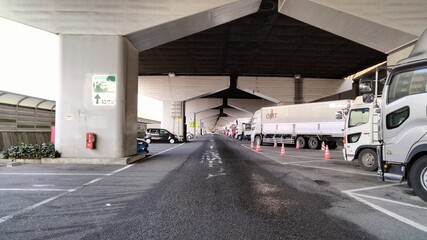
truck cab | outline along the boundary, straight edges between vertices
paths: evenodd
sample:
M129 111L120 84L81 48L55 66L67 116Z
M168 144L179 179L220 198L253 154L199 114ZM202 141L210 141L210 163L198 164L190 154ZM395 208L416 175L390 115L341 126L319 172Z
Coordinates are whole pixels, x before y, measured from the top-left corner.
M383 101L381 105L381 121L379 139L381 143L378 149L379 157L379 173L382 180L395 180L402 181L407 180L408 184L421 199L427 202L427 29L417 42L409 57L399 62L391 71L383 91Z
M363 96L358 96L349 109L346 118L344 131L343 148L343 153L345 161L351 161L358 159L361 166L364 170L371 171L377 170L378 166L376 148L379 144L378 139L378 128L379 114L376 112L382 99L378 98L370 102L365 103L363 100Z

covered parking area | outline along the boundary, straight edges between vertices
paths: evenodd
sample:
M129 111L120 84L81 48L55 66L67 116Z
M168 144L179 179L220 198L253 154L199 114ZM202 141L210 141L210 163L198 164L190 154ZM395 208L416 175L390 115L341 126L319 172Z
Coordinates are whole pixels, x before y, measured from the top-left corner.
M414 43L426 26L425 1L393 2L379 0L372 3L347 1L309 0L292 1L254 0L234 0L183 2L158 1L118 2L97 0L90 3L80 2L67 3L63 2L39 1L30 5L1 0L0 16L58 34L61 42L61 85L56 114L57 133L56 146L65 158L119 158L136 154L133 142L136 137L136 123L138 84L140 94L151 95L164 101L168 114L163 115L172 127L177 119L184 125L188 116L204 115L204 125L211 127L228 123L231 116L250 114L254 107L275 104L290 104L314 101L352 90L352 82L342 78L387 59L388 66L406 56ZM84 148L86 132L96 132L99 147L94 150ZM103 81L109 81L109 92L98 92L94 86ZM173 115L175 106L184 106L178 114ZM184 107L192 101L199 108Z

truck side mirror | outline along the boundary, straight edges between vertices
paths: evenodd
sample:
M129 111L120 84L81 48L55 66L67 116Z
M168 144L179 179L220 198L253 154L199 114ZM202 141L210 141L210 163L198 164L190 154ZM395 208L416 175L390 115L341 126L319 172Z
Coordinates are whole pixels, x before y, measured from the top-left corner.
M342 119L343 117L343 112L341 111L337 111L335 114L336 119Z
M363 82L365 83L359 83L359 92L363 94L365 94L372 93L372 89L369 83Z

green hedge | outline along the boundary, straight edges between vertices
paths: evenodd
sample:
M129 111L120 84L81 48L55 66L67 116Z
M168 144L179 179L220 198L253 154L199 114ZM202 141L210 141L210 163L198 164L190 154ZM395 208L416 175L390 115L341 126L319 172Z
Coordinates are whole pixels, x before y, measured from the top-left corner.
M56 151L54 145L50 143L37 144L31 145L33 144L28 144L20 143L20 144L9 147L9 148L2 151L3 157L3 158L7 159L11 158L12 159L32 159L51 158L55 158L60 157L60 152Z

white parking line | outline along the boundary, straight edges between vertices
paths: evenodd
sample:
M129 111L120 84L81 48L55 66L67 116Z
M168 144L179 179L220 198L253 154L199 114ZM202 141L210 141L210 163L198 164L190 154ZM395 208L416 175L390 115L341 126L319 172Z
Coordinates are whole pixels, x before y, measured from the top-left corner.
M344 193L352 193L362 191L372 190L382 188L392 187L395 186L403 185L406 183L394 183L392 184L387 184L374 186L362 188L346 190L342 191Z
M368 198L381 201L387 202L391 203L405 206L415 208L426 210L427 210L427 207L424 207L416 205L403 202L387 199L373 196L356 193L350 193L353 195L361 197Z
M287 164L293 166L298 166L308 168L320 169L325 170L340 172L353 174L357 175L361 175L377 177L379 175L375 174L361 172L357 172L353 171L343 170L332 168L325 167L313 166L309 166L301 164Z
M0 175L39 175L56 176L106 176L109 174L105 174L87 173L26 173L14 172L16 173L11 172L9 173L0 173Z
M34 189L18 188L0 188L0 191L68 191L68 189L39 189L41 188Z
M44 205L65 195L71 192L74 192L84 187L94 183L103 179L104 178L96 178L80 186L73 189L67 189L69 190L64 189L65 192L52 197L40 202L33 205L11 214L0 218L0 224L9 220L16 216L30 211L36 208ZM76 174L72 173L70 174L66 173L62 173L58 174L52 173L33 174L31 173L5 173L2 175L84 175L90 175L94 176L98 175L103 176L110 176L116 173L120 172L133 166L135 164L131 164L121 168L113 171L107 174ZM176 148L186 143L182 143L182 144L158 153L147 158L148 159L166 152ZM39 191L42 189L34 189L34 191Z
M281 164L288 165L297 164L301 163L305 163L318 162L322 162L326 160L311 160L309 161L305 161L289 162L284 162Z
M185 144L186 143L181 143L183 144L180 144L176 146L169 149L167 149L163 151L148 157L145 159L150 159L154 157L169 151L181 146Z
M367 201L358 196L355 195L357 194L349 193L347 192L346 194L351 197L357 200L358 201L363 203L375 209L376 210L381 212L387 215L396 219L397 220L409 225L422 231L427 232L427 227L412 220L399 215L384 208Z
M309 161L303 161L296 163L292 163L292 164L284 162L279 161L275 159L274 159L267 155L262 153L263 152L257 152L253 150L242 144L240 144L244 147L262 155L270 159L271 160L278 162L278 163L283 165L298 166L308 168L320 169L325 170L340 172L354 174L358 175L375 176L376 178L377 174L368 173L362 172L357 172L353 171L343 170L333 168L314 166L309 166L301 164ZM322 160L325 161L330 161L328 160Z

